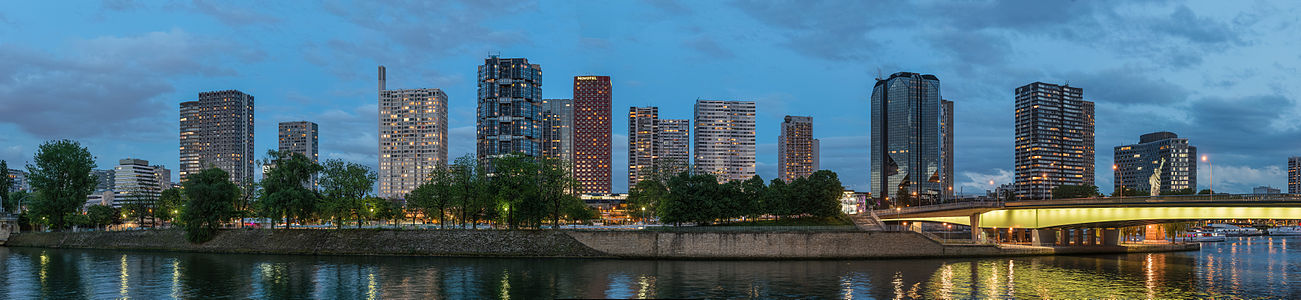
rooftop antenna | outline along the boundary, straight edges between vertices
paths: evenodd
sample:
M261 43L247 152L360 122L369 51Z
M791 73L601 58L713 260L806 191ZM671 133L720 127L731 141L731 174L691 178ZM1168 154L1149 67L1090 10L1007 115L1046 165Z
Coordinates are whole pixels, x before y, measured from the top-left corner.
M880 67L877 67L876 74L876 80L882 80L883 78L882 69L881 71Z
M488 51L489 58L490 57L494 57L492 58L500 57L500 51Z

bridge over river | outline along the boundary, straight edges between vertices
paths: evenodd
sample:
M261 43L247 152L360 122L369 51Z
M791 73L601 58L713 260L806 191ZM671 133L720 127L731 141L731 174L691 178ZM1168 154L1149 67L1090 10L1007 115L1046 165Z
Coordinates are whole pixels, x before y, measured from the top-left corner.
M1249 194L1241 195L1217 194L1206 195L1088 198L1002 202L963 202L879 210L873 211L881 222L934 222L966 225L983 230L972 230L972 239L977 241L982 233L991 233L997 236L1025 237L1035 244L1068 245L1074 242L1085 244L1113 244L1118 241L1118 227L1212 219L1301 219L1301 194Z

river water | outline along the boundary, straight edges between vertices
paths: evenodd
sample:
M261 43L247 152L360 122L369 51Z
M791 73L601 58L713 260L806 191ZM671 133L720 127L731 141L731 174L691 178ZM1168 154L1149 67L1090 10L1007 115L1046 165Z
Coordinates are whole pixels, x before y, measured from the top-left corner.
M1204 244L1200 252L1007 258L814 261L650 261L646 260L309 256L212 254L27 248L0 248L0 299L53 298L66 299L252 298L398 299L417 298L460 299L506 298L521 299L570 298L829 298L858 299L917 298L1107 298L1122 299L1221 298L1301 298L1301 237L1254 237Z

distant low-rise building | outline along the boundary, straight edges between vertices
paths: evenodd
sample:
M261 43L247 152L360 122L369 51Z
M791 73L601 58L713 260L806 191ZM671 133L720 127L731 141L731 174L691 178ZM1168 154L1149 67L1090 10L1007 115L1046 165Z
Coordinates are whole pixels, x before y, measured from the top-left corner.
M25 171L20 170L16 169L8 169L7 175L13 180L13 185L9 187L8 192L30 191L30 186L27 179L28 175Z
M842 212L846 214L857 214L866 210L867 201L870 197L870 193L858 192L851 190L844 190L840 200Z
M622 223L628 221L627 208L625 204L627 200L628 194L610 193L604 193L600 194L584 194L580 195L580 199L589 207L598 211L599 217L602 223L613 224Z
M1253 189L1253 194L1281 194L1281 190L1279 189L1267 186L1259 186L1254 188Z

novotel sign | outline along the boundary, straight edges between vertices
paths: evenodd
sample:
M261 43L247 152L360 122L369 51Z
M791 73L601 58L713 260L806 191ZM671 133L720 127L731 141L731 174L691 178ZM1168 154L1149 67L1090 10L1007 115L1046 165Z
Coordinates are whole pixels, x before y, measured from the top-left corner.
M577 79L575 80L597 80L597 77L595 76L580 76L575 78Z

